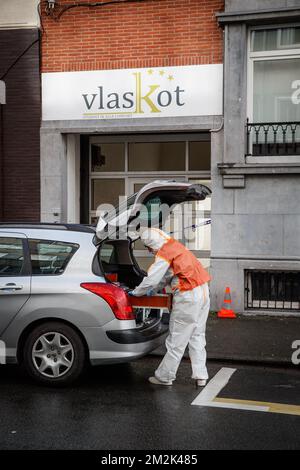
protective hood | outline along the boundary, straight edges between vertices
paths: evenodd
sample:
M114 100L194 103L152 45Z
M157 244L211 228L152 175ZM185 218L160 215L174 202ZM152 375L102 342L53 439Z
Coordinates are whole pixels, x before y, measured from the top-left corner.
M147 247L151 248L152 250L157 251L167 242L169 241L171 237L161 230L156 228L153 228L149 229L145 229L141 235L141 240L143 244Z

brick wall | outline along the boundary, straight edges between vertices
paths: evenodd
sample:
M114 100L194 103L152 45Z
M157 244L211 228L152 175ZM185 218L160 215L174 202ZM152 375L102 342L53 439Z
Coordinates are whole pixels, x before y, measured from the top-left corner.
M222 33L216 22L215 12L224 10L224 0L145 0L138 3L125 3L93 8L79 7L68 10L56 21L45 14L43 6L43 24L46 34L43 35L42 48L42 72L106 69L204 64L222 62ZM65 5L77 3L69 0L59 0L59 5L55 7L54 15L58 14ZM91 3L91 0L80 0L86 3Z
M2 106L0 117L0 221L15 221L19 220L34 221L40 220L40 84L39 61L39 33L37 29L25 29L21 30L14 29L0 31L0 79L13 63L33 42L37 41L6 74L4 79L7 93L6 104Z

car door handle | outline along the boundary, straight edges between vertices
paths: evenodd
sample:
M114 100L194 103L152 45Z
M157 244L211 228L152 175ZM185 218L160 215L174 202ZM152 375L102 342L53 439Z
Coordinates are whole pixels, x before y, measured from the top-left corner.
M22 290L23 288L23 286L10 283L3 286L0 286L0 290L3 291L11 290L13 291L18 290Z

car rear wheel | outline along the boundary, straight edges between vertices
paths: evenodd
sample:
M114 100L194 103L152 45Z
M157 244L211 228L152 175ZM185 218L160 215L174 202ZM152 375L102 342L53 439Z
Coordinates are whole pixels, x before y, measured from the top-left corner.
M41 383L52 386L60 386L67 385L75 381L83 371L85 363L85 349L82 340L76 331L70 326L57 322L49 322L38 326L30 333L26 340L24 348L24 365L27 372L34 379Z

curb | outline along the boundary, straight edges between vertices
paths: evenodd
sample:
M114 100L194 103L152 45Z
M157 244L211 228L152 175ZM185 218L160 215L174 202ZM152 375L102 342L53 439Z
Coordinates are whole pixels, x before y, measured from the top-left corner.
M292 363L291 360L278 358L272 358L268 357L264 358L258 358L246 356L242 356L236 357L223 355L211 355L207 354L207 362L226 362L236 364L257 365L269 367L283 367L294 369L298 368L300 373L300 366ZM156 350L149 353L149 355L159 357L163 357L165 353L164 351L158 351ZM189 359L188 353L185 353L183 357L185 359Z

